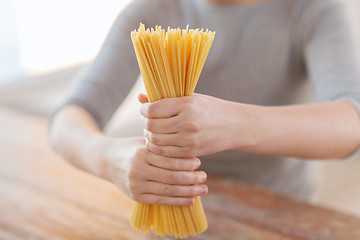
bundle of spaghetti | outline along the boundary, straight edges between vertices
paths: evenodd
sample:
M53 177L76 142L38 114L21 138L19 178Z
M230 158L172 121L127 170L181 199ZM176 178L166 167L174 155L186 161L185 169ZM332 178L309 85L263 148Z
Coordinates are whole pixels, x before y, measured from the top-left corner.
M154 29L146 29L141 23L139 29L131 32L131 36L140 70L150 103L164 98L189 96L193 93L205 62L214 38L215 32L201 29L189 30L187 25L186 29L174 29L168 28L167 32L159 26ZM195 203L189 206L167 206L136 203L132 213L130 221L134 228L142 232L146 233L152 230L155 234L163 236L166 235L182 238L202 232L207 229L207 222L200 196L195 196Z

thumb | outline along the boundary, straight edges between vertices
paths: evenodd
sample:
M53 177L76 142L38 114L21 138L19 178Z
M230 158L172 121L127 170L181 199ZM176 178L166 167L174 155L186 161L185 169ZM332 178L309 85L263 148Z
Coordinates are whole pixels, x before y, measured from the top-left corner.
M140 93L138 96L138 101L143 104L146 103L150 102L149 101L147 95Z

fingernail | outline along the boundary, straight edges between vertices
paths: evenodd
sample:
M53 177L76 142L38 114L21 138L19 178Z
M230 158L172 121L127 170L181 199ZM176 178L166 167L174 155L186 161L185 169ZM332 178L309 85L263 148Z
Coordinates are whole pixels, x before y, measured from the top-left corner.
M199 160L197 160L194 165L194 169L198 169L200 167L201 163L201 161Z
M202 187L201 185L201 193L202 195L206 194L208 190L207 186L203 185Z
M195 198L188 198L187 201L189 204L193 204L195 200L193 199Z
M201 182L204 182L207 178L207 176L205 172L204 171L201 177Z
M199 160L198 160L197 167L198 169L201 165L201 161Z

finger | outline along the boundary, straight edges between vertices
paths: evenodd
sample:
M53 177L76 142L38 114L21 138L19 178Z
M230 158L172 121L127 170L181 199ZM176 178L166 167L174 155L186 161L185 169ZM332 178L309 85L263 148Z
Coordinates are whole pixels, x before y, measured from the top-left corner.
M189 185L185 186L179 185L172 185L155 182L151 181L147 181L144 185L144 189L146 189L145 193L155 194L163 196L176 197L186 197L201 196L205 195L208 191L208 189L206 185Z
M192 205L195 201L196 200L192 197L175 197L163 196L155 194L151 194L148 193L140 195L138 199L135 199L139 202L149 204L160 205L179 206L185 206Z
M175 116L173 117L167 118L151 119L143 117L142 120L144 129L154 133L163 133L161 134L170 133L175 133L178 129L179 116Z
M182 146L177 144L179 144L179 136L175 133L166 134L154 133L144 129L144 135L147 140L156 145L163 146L177 146L181 147Z
M138 96L138 101L143 104L146 103L150 102L149 101L147 95L146 95L142 93L141 92Z
M178 115L180 113L182 104L181 98L165 98L167 99L162 99L157 101L153 103L146 103L142 104L140 108L140 112L144 117L151 118L166 118Z
M151 167L146 175L146 180L148 180L167 184L186 185L190 185L203 183L206 180L207 176L205 172L201 171L176 171L164 169L152 166Z
M177 171L169 170L152 166L150 165L146 173L145 174L145 180L158 182L168 184L185 185L189 185L204 183L207 177L206 173L203 171Z
M182 158L170 158L163 156L158 155L150 152L150 155L146 160L149 164L157 167L160 168L177 171L191 171L195 170L199 168L201 163L199 159L197 158L186 159Z
M190 150L183 148L185 147L177 146L166 146L156 145L152 143L146 139L146 146L149 151L158 155L175 158L191 158L198 157L196 152L194 151L196 150Z

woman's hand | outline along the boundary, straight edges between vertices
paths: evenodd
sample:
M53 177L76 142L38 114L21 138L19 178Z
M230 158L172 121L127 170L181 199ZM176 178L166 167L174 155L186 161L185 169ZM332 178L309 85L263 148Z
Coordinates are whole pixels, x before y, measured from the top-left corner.
M145 147L145 140L142 138L128 138L124 139L108 139L104 149L101 155L103 166L102 176L116 184L125 194L137 202L162 205L170 205L174 206L185 205L191 205L194 201L194 196L201 196L206 194L208 190L206 185L201 184L206 180L206 176L205 172L199 171L195 171L200 165L200 160L196 158L181 159L179 158L171 158L154 154Z
M155 154L172 157L183 157L188 158L201 156L225 150L232 149L234 139L237 137L233 130L235 126L241 124L241 119L236 114L235 107L239 104L200 94L195 94L192 96L177 98L171 98L163 99L153 103L147 103L147 99L145 95L141 94L138 99L142 103L141 112L143 116L144 134L147 140L146 144L148 149Z
M148 103L145 95L139 95L139 101L143 103L141 107L141 113L144 117L145 136L148 140L146 145L151 152L161 155L172 157L196 157L225 150L238 150L250 153L292 157L308 159L320 159L343 158L347 157L359 148L360 138L360 125L358 112L352 104L341 100L321 103L283 106L260 106L231 102L204 95L195 94L189 97L163 99L153 103Z

